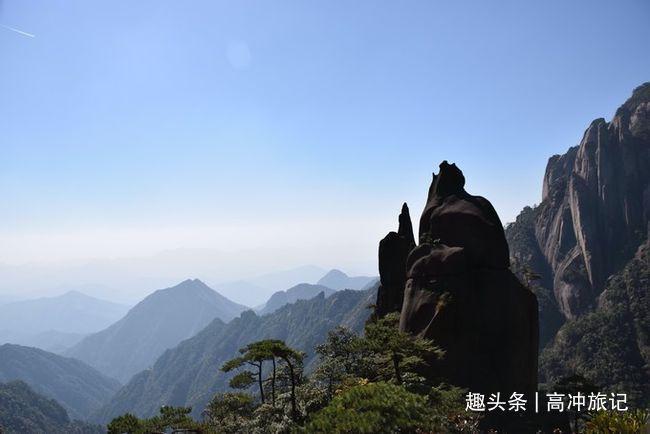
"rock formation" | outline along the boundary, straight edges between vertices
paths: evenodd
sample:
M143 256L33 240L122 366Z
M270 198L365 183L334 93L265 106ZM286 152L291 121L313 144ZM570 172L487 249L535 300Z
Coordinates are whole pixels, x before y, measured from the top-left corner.
M532 223L535 236L533 242L514 250L513 257L530 264L543 276L544 284L552 290L559 310L565 318L572 319L592 309L609 276L621 268L631 257L646 237L650 212L650 82L634 90L633 95L616 112L611 122L600 119L593 121L586 131L579 145L568 150L567 154L550 157L544 178L542 202L534 211Z
M538 314L536 296L520 283L509 269L509 250L498 215L487 199L469 194L464 190L465 179L456 165L445 162L441 163L438 175L434 174L426 205L420 220L419 245L414 247L406 204L400 217L400 230L389 234L380 242L379 255L381 287L378 293L376 314L380 316L392 311L400 311L400 330L431 339L446 352L442 360L432 360L427 375L478 392L531 392L537 387Z
M380 317L392 312L400 312L402 306L406 276L406 260L409 253L415 246L413 230L408 207L404 202L399 218L399 225L398 232L391 232L379 243L379 260L380 282L375 312Z

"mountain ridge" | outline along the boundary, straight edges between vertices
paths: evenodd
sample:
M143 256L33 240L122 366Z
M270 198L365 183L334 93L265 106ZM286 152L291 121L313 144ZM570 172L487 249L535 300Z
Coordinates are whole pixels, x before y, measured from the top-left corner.
M360 290L373 281L377 277L365 276L351 276L338 269L331 269L315 283L337 290L349 289Z
M650 377L646 369L650 362L650 345L646 334L650 327L650 258L648 242L650 238L650 81L634 89L631 96L617 109L611 122L599 117L589 124L578 146L571 147L563 154L549 158L542 184L542 203L533 207L526 207L505 230L514 270L537 295L539 302L540 328L540 380L552 384L564 377L577 374L584 376L605 390L630 393L630 400L642 406L650 404Z
M54 330L66 333L92 333L107 327L127 312L128 306L92 297L77 291L68 291L62 295L17 301L0 305L0 330L7 330L23 334L34 334Z
M175 286L154 291L135 306L121 319L103 330L88 336L64 354L80 359L108 375L125 383L131 376L153 363L160 354L200 331L216 317L229 321L247 308L231 301L209 287L198 279L188 279Z
M336 290L320 284L315 284L301 283L286 290L278 291L271 295L269 299L262 308L258 310L259 315L265 315L273 312L287 304L293 303L299 300L307 300L313 298L322 292L326 297L333 294Z
M78 420L72 421L66 411L56 400L45 397L37 393L27 384L21 381L14 381L4 384L0 382L0 428L7 434L68 434L72 433L95 434L105 433L102 427L87 424Z
M326 298L322 292L310 300L301 300L284 306L271 314L260 316L249 310L228 324L216 319L195 336L182 342L178 346L163 353L151 368L135 375L130 382L120 389L109 403L96 414L94 420L104 423L118 415L129 411L139 416L152 416L163 405L175 405L192 406L194 414L198 416L215 393L226 390L229 376L219 370L224 362L238 353L238 349L251 342L266 338L283 339L291 346L308 352L307 367L314 361L313 348L325 339L328 331L340 324L360 333L370 312L367 307L374 302L376 287L365 291L346 290L337 292Z
M62 405L73 418L85 420L111 397L118 389L120 385L117 380L105 376L95 369L76 359L61 356L35 348L11 344L0 345L0 382L5 382L17 380L23 381L37 392L55 400Z

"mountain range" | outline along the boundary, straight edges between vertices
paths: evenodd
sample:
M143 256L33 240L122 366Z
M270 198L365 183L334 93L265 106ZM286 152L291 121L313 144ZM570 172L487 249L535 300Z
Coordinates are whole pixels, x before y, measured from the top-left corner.
M87 334L98 331L110 325L122 317L128 310L128 306L95 298L76 291L69 291L59 296L12 302L0 305L0 343L11 343L32 346L55 352L61 352L77 343Z
M319 284L314 285L314 284L301 283L288 289L285 291L279 291L273 294L265 304L258 312L261 316L273 312L287 304L293 303L299 300L308 300L316 296L320 293L324 293L326 297L333 294L335 290Z
M337 269L332 269L320 278L316 284L304 283L297 284L288 289L275 292L264 305L255 310L260 314L266 314L274 311L286 304L294 302L298 300L306 300L314 297L323 291L326 297L339 290L347 289L362 290L368 289L377 281L377 277L358 276L350 277L345 273Z
M72 421L64 408L53 399L45 397L37 393L24 382L20 381L14 381L4 384L0 383L0 432L8 434L99 434L106 432L102 427L88 424L77 420Z
M76 419L85 419L92 413L98 409L117 391L120 386L116 380L109 378L82 362L78 360L57 355L39 349L10 344L5 344L0 347L0 382L7 382L18 380L25 382L37 392L49 398L53 398L65 408L70 416Z
M80 342L65 352L67 356L74 357L87 363L105 374L125 383L136 373L149 367L165 350L194 335L216 318L228 322L247 308L233 302L219 294L197 279L192 280L188 279L173 287L156 291L145 298L135 306L121 319L103 330L86 337Z
M549 159L543 181L542 202L534 207L526 207L513 223L505 229L514 268L536 293L539 303L540 331L540 380L549 384L574 373L585 376L602 388L625 392L640 405L650 405L650 373L647 368L650 364L650 287L648 243L650 231L650 83L645 83L634 90L631 97L618 109L610 122L598 118L590 124L578 146L572 147L564 155L555 155Z
M76 291L70 291L59 296L12 302L0 306L0 330L19 332L23 334L34 334L54 330L66 333L91 333L102 329L113 323L127 312L128 306L115 303L95 298Z
M594 382L601 390L627 392L631 403L650 406L650 336L650 82L638 87L610 121L598 118L589 125L579 145L549 159L543 182L541 204L523 209L515 222L505 227L506 246L499 237L498 255L481 255L487 261L509 261L521 282L535 293L539 312L539 380L550 387L566 376L579 374ZM124 317L84 338L64 353L81 361L15 345L0 346L0 381L23 380L40 394L57 399L72 417L88 417L103 423L127 411L140 416L153 416L162 405L191 406L196 417L215 393L227 390L229 376L218 369L248 343L265 338L283 339L294 348L306 351L308 368L316 362L312 351L336 325L344 325L360 333L376 298L378 284L375 277L351 277L336 269L323 274L322 269L314 283L301 283L274 293L257 313L226 298L196 279L152 293L130 310ZM102 309L81 294L73 292L57 298L11 303L0 307L0 324L6 324L49 342L78 340L81 327L97 327ZM262 280L232 282L229 291L266 288L270 281L287 282L301 273L315 274L314 268ZM46 306L55 306L64 318L53 318ZM493 243L476 243L476 250L495 248ZM27 320L37 319L38 324L30 324L12 310L22 311ZM118 384L99 372L127 383L118 390ZM81 317L92 319L67 318L79 308ZM32 393L13 385L19 396ZM400 262L397 271L407 273ZM84 303L90 303L89 313L84 310ZM526 341L536 348L535 339Z
M376 278L363 276L357 276L351 277L339 270L333 269L329 271L313 265L308 265L289 269L266 274L244 280L240 280L216 284L215 288L225 295L234 300L241 300L252 307L260 304L259 298L264 295L267 299L284 290L302 284L312 284L321 285L334 290L347 289L362 289ZM258 309L264 308L262 304Z
M317 285L321 285L335 290L352 289L358 290L367 289L366 287L377 279L377 277L361 276L356 276L352 277L340 270L336 269L331 270L317 281Z
M272 313L260 316L251 311L247 311L229 323L216 319L198 334L164 353L151 368L137 374L123 387L118 391L110 402L96 414L96 421L106 422L122 413L131 412L141 416L150 416L157 412L160 405L191 406L195 415L199 415L206 404L215 393L227 390L229 375L219 370L223 363L238 354L238 349L249 343L260 339L273 338L285 340L290 346L307 352L307 366L315 360L313 352L315 346L325 340L328 332L338 325L342 325L360 333L370 313L368 306L374 302L376 291L375 287L364 291L344 290L327 297L322 293L309 300L302 300L286 305Z
M25 346L38 348L50 352L61 354L82 340L88 334L82 333L63 332L55 330L49 330L34 334L27 334L9 331L4 331L0 332L0 342L17 344Z

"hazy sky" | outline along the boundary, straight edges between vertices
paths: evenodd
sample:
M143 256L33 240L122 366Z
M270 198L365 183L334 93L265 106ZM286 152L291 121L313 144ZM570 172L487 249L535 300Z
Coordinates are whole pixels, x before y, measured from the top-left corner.
M490 198L504 222L512 221L522 206L538 202L546 159L577 143L592 118L609 117L639 83L650 80L650 4L647 0L629 1L260 1L172 1L4 0L0 18L0 263L53 262L73 259L144 256L179 248L208 248L225 252L245 250L252 268L273 251L273 264L289 267L310 263L369 273L375 272L376 245L387 231L395 229L400 204L407 200L418 218L432 173L442 159L454 161L465 171L468 192Z

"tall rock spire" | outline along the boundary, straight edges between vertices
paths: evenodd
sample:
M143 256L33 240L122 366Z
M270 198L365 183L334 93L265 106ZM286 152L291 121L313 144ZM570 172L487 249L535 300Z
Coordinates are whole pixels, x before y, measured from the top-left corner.
M398 235L406 240L411 248L415 248L415 242L412 223L407 203L405 202L402 206L401 212L398 219L399 223L398 230Z
M510 270L509 251L500 219L488 199L468 194L464 189L465 177L457 165L442 161L438 175L434 174L427 201L420 220L419 245L415 246L408 208L404 205L400 219L400 229L387 235L379 244L379 265L381 284L378 294L376 314L380 316L393 311L400 311L400 329L411 334L429 338L445 352L444 358L429 360L430 369L424 375L477 392L533 392L537 387L538 309L536 296L519 282ZM505 427L512 432L524 432L514 425Z
M404 290L406 278L406 260L409 253L415 246L414 236L408 206L404 203L398 219L399 223L398 232L390 232L379 244L379 261L380 285L374 314L378 317L382 317L391 312L400 312L402 307Z

